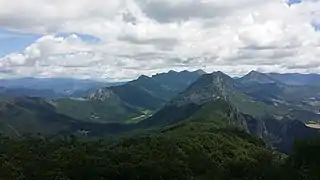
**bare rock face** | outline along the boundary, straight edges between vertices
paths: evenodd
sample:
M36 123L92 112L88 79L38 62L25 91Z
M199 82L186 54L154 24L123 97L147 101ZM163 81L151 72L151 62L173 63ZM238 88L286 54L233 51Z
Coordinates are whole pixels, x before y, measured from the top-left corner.
M117 96L115 94L111 89L107 88L101 88L103 89L98 89L98 90L90 94L89 94L88 98L89 100L93 100L106 101L106 100Z

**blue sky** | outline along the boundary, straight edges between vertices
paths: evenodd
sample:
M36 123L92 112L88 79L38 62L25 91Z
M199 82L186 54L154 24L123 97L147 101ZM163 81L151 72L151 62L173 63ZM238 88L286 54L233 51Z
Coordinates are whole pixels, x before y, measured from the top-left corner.
M5 1L7 7L0 6L0 77L17 76L40 77L82 77L91 78L111 77L117 79L124 79L133 78L143 74L149 75L170 70L193 70L201 68L209 72L217 70L223 71L231 75L239 76L253 70L265 72L285 72L320 73L320 17L320 1L316 0L200 0L127 0L125 4L120 0L66 0L60 1L40 0L28 0L28 6L22 6L23 0L0 0L0 4Z
M303 1L301 0L289 0L288 3L290 5L300 3Z
M36 40L42 36L40 35L30 34L16 33L18 32L9 31L4 29L0 29L0 56L2 56L9 53L19 51L17 52L24 50L25 47L32 43Z
M320 31L320 23L312 23L312 24L317 31Z
M57 36L62 37L67 37L71 35L71 34L75 34L76 35L84 41L88 43L90 43L94 44L100 42L100 39L97 37L90 35L86 34L72 33L58 33Z
M25 33L21 33L13 31L6 30L0 28L0 57L10 53L23 51L27 46L33 43L38 39L44 35ZM62 37L66 37L70 35L71 34L75 34L79 37L84 41L88 43L97 43L101 40L100 39L94 36L90 35L74 33L60 33L56 36Z

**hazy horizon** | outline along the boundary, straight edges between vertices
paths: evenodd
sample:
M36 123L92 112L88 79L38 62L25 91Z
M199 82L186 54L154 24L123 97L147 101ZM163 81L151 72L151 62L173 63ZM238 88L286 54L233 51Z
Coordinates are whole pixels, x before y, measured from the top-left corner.
M123 83L131 81L136 79L140 77L140 76L144 76L146 74L142 74L138 76L133 78L125 79L118 79L120 80L115 79L111 79L105 78L106 79L98 78L91 78L71 77L16 77L6 78L0 77L0 80L9 80L7 81L14 80L32 79L37 80L71 80L88 81L106 83ZM250 70L250 71L244 74L238 76L234 75L230 75L222 71L223 73L233 78L240 78L245 76L252 72L256 72L266 74L283 74L290 75L294 74L305 75L319 75L320 78L320 73L289 73L267 72L262 72L254 70ZM203 71L207 74L211 74L212 73L217 72L220 70L209 72L205 71L201 69L196 69L198 70L183 70L179 71L171 70L163 72L158 72L154 74L148 75L145 76L151 77L155 75L168 73L171 71L178 73L185 71L191 72L198 71Z

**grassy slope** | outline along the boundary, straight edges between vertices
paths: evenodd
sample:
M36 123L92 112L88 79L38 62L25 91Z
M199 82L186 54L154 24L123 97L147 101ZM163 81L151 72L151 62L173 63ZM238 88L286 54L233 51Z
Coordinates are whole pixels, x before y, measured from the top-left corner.
M16 102L15 103L7 102L1 103L0 108L0 130L3 134L14 137L21 136L25 134L34 134L38 133L45 134L53 134L68 130L70 127L70 125L74 120L64 115L57 114L49 108L42 108L44 107L40 102L28 100L30 102L24 102L20 104Z
M56 107L58 113L64 114L68 115L73 118L89 122L107 123L114 122L121 122L127 119L142 115L139 110L131 106L126 104L117 98L113 100L109 99L107 101L91 100L84 100L62 99L58 99Z
M165 100L152 94L152 92L148 91L145 89L129 84L125 85L111 88L114 93L118 96L125 102L133 106L139 107L144 109L155 110L161 107L165 104Z

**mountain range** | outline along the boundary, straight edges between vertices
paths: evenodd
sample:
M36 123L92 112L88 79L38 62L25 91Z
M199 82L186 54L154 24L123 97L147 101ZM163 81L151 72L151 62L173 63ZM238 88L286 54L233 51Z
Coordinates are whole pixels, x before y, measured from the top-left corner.
M64 97L81 97L92 91L102 87L118 85L124 82L117 82L111 83L99 81L81 79L61 78L19 78L17 79L0 79L0 96L22 97L26 96L33 97L37 97L54 99Z
M149 116L162 107L174 97L186 88L198 78L203 73L198 71L190 72L185 71L180 73L171 71L167 74L160 74L150 77L142 75L137 79L122 85L103 88L97 90L89 93L87 97L79 99L75 99L65 98L56 100L56 107L58 112L64 114L68 115L71 117L85 121L98 121L104 123L116 122L125 123L130 123L139 121Z
M226 124L234 124L250 134L260 137L266 140L266 141L284 151L289 151L294 139L297 139L317 136L318 131L307 127L304 124L313 113L315 121L319 120L320 116L313 111L319 106L312 107L306 106L301 107L296 105L287 105L291 99L281 102L277 100L278 104L265 103L262 99L267 99L274 102L274 98L267 93L260 92L262 90L269 91L264 84L274 84L275 82L266 81L267 77L263 74L256 75L250 80L250 84L260 88L255 89L247 86L248 80L240 79L240 81L232 78L221 72L216 72L201 76L197 81L190 86L182 93L176 97L164 108L148 119L143 122L149 125L157 125L166 126L170 124L188 120L197 121L202 120L210 120L219 123L218 119L229 122ZM280 91L275 93L278 97L289 96L292 91ZM311 113L306 116L299 114L293 114L292 111L297 112L299 111ZM305 92L305 87L300 87L299 93L305 93L309 95L309 91ZM253 74L251 73L243 78L251 78ZM313 95L317 96L320 91L315 91ZM319 100L314 99L313 103L319 103ZM255 93L248 93L248 88ZM299 87L294 87L288 86L294 89ZM259 94L259 97L254 95ZM290 108L297 108L293 110Z
M268 83L277 82L275 83L280 83L288 85L305 86L320 86L320 74L308 74L288 73L284 74L276 73L261 73L257 71L251 71L251 72L241 78L242 81L253 82Z
M165 128L175 127L181 124L209 124L215 127L236 127L250 134L263 139L272 146L276 147L285 152L289 151L294 140L317 136L320 132L316 129L310 128L304 124L320 122L319 108L320 104L320 88L317 84L317 75L304 75L300 78L291 74L266 74L254 71L238 79L232 78L222 72L216 72L209 74L199 70L194 72L185 71L179 72L171 71L167 73L157 74L150 77L144 75L130 82L114 86L98 88L89 92L82 97L72 98L67 97L54 99L46 99L38 97L11 97L2 98L0 113L0 130L3 134L11 136L19 136L30 133L38 133L50 135L74 134L89 137L143 133ZM315 83L311 83L312 78Z

